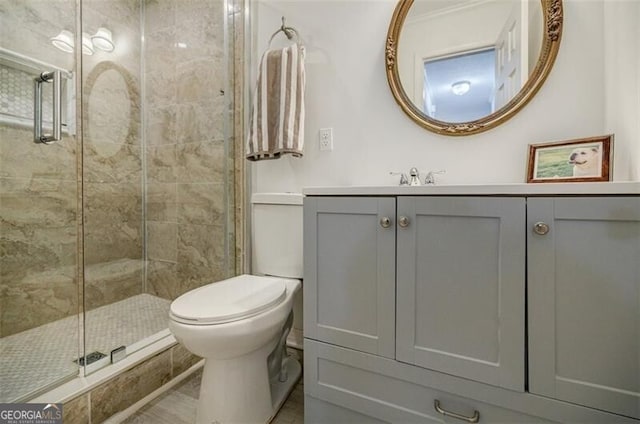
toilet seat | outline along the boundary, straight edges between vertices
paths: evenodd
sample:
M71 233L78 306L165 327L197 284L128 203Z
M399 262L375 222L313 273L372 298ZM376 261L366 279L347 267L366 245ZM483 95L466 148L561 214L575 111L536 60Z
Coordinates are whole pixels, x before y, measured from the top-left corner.
M227 323L251 317L272 308L282 302L286 296L286 280L281 278L246 275L241 275L232 278L198 288L184 294L172 302L170 309L170 318L175 321L193 325L213 325Z

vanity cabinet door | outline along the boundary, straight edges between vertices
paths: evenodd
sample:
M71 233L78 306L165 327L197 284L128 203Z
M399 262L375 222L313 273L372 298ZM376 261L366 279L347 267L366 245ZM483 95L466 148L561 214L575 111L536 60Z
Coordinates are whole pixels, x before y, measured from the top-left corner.
M529 384L530 392L640 419L640 197L609 197L605 198L536 198L528 201L528 250Z
M430 369L518 391L524 391L525 325L525 200L521 198L453 197L402 197L398 199L397 214L399 223L405 216L405 227L398 228L397 241L397 296L396 359Z
M304 203L304 331L305 337L391 358L395 352L395 202L394 198L374 198L306 197Z

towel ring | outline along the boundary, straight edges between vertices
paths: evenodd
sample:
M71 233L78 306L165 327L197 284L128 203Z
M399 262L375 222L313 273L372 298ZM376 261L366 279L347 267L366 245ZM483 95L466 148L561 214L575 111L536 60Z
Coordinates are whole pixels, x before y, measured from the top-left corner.
M289 40L292 40L296 42L296 43L300 41L299 33L294 28L286 26L285 18L286 17L282 16L282 24L280 28L274 33L272 35L269 40L269 45L270 45L275 36L281 32L283 32ZM293 39L295 35L295 40L293 40Z

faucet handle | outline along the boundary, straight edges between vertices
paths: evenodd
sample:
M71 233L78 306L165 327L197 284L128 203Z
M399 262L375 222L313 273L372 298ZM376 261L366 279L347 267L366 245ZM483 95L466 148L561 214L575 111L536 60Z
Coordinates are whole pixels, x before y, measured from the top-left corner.
M435 175L438 174L443 174L447 172L444 170L439 170L437 171L429 171L426 176L425 179L425 184L429 185L433 185L436 183L436 179Z
M398 175L400 176L400 180L399 184L400 186L409 185L409 180L406 174L401 172L389 172L390 175Z

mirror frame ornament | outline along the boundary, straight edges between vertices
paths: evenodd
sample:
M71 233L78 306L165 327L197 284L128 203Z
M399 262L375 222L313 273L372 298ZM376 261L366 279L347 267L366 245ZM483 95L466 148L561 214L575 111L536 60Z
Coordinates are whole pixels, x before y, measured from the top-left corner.
M415 106L404 91L399 76L397 58L397 44L405 19L414 0L400 0L395 9L388 31L385 52L386 75L393 96L402 109L414 122L430 131L440 134L454 136L464 136L480 133L496 127L511 118L532 99L548 76L557 56L561 39L563 26L563 9L562 0L540 0L543 11L545 31L539 59L527 82L515 96L506 105L489 115L474 121L455 123L450 123L434 119L428 116Z

